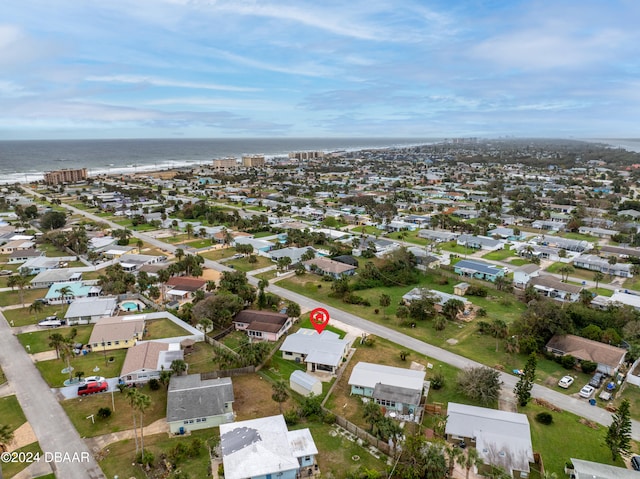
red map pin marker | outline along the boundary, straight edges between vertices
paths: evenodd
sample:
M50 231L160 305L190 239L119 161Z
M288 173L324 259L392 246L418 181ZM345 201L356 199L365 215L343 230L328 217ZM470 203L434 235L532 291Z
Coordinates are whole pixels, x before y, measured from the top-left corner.
M323 308L316 308L310 312L310 321L315 329L319 334L323 331L329 322L330 316L327 310Z

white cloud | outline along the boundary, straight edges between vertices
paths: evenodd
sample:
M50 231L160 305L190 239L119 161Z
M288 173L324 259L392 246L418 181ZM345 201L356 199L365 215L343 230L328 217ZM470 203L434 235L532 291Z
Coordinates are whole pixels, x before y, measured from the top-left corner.
M94 82L113 83L136 84L164 87L172 87L192 89L218 90L222 91L243 92L255 92L260 90L259 88L234 86L209 83L204 83L167 79L158 77L139 75L108 75L104 76L88 76L84 80Z

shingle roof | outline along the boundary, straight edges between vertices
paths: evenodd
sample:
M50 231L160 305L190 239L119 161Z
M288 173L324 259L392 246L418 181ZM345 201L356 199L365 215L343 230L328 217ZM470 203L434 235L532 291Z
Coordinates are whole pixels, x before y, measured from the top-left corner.
M225 413L225 403L234 401L234 396L231 378L201 380L199 374L183 376L172 376L169 385L167 401L167 422L181 421L188 419L215 416Z
M565 354L569 354L580 360L587 360L606 365L613 368L617 367L626 354L626 350L614 346L573 335L554 335L545 347L555 350L561 351Z
M93 329L89 340L89 344L102 343L102 342L131 340L137 335L142 333L144 329L144 319L124 319L124 317L106 317L98 319ZM131 315L125 318L132 318Z

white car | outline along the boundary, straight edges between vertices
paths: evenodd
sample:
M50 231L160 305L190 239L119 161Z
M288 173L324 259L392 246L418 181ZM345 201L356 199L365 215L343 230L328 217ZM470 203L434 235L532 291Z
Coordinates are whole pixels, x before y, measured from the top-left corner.
M570 387L573 383L575 379L571 376L564 376L559 380L558 385L559 386L566 389Z
M595 391L595 387L588 385L586 385L580 390L579 395L580 397L587 398L587 399L591 397Z
M90 377L85 377L84 380L85 383L94 382L101 382L105 381L105 378L101 376L88 376Z

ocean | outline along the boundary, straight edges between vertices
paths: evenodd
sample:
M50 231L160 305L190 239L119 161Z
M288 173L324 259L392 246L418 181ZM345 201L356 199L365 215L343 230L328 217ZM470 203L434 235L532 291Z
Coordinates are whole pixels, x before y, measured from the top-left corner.
M239 158L243 155L262 154L269 158L284 156L293 151L335 151L406 146L435 143L441 139L391 138L286 138L282 139L124 139L102 140L52 140L0 141L0 183L28 182L42 179L45 171L61 169L86 167L90 176L107 173L121 173L149 171L204 164L216 158L233 157Z

